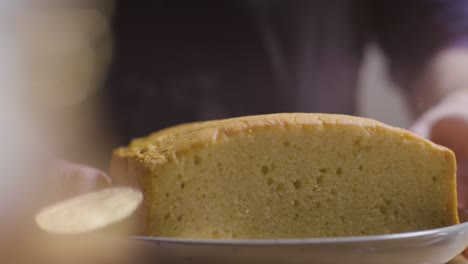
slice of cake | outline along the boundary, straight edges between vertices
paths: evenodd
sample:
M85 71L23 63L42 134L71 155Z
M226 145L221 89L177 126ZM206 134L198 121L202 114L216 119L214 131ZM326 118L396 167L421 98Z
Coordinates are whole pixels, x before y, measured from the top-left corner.
M136 185L144 191L144 219L147 235L169 237L200 238L291 238L349 236L393 233L428 229L457 224L456 199L455 157L451 151L402 129L391 127L369 119L340 115L294 113L252 116L188 124L172 127L133 141L130 146L117 149L113 155L110 173L122 183Z

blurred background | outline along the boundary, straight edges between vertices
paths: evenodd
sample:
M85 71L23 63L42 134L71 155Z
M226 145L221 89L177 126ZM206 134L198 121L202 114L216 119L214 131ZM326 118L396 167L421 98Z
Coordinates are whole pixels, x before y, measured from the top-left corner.
M40 138L44 146L52 148L54 153L66 159L106 169L111 150L122 142L116 138L103 93L103 84L112 56L113 42L111 30L111 22L115 4L110 0L98 1L68 1L18 2L12 3L5 1L1 4L3 25L0 37L1 43L0 47L2 82L1 98L9 116L18 115L30 126L35 136ZM358 82L357 105L357 114L377 119L386 123L407 128L410 122L406 106L399 91L389 79L387 72L387 64L382 53L376 45L370 44L366 48Z

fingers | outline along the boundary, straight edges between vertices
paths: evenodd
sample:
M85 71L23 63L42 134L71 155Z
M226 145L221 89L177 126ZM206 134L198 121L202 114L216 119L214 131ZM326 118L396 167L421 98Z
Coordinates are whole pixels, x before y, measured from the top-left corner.
M430 132L429 138L433 141L437 143L445 146L453 150L459 159L462 158L468 157L468 121L463 118L453 116L449 116L438 120L433 123Z
M451 149L455 153L457 161L457 182L458 204L459 208L468 208L468 121L464 118L453 116L448 116L438 120L433 123L430 129L430 139L436 143L443 145Z
M468 209L468 160L465 159L464 161L460 162L458 162L457 173L457 185L458 203L458 207L461 208Z
M59 193L66 196L76 195L82 193L100 189L110 186L111 181L110 177L106 173L102 171L88 166L77 164L72 163L64 161L60 161L58 164L58 173L53 177L57 177L56 181Z

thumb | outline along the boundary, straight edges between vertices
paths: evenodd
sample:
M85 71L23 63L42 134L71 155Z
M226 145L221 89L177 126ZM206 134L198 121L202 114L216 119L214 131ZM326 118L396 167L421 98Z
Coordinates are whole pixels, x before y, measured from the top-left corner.
M468 122L466 119L457 117L447 117L434 122L430 130L430 139L436 143L443 145L451 149L455 153L457 161L457 182L458 204L459 208L468 208Z
M463 118L454 116L450 116L438 120L433 123L430 130L429 138L436 143L446 146L454 151L458 158L468 157L468 121Z
M104 172L95 168L84 165L72 163L64 161L59 161L57 167L58 165L58 173L56 176L55 174L58 190L61 195L69 196L87 192L107 187L111 184L111 180L109 176Z

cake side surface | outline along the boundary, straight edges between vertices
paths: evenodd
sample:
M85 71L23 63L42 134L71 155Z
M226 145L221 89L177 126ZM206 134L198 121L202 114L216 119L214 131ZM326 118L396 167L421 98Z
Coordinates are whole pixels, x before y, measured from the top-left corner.
M126 182L136 178L135 184L143 188L145 193L147 234L160 236L202 238L275 238L343 236L392 233L428 229L457 223L455 183L455 160L452 152L401 129L391 127L369 119L337 115L313 114L275 114L187 124L169 128L132 142L129 147L120 148L115 151L113 160L118 164L127 162Z

